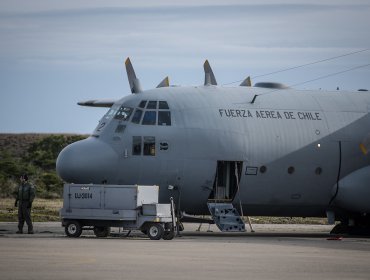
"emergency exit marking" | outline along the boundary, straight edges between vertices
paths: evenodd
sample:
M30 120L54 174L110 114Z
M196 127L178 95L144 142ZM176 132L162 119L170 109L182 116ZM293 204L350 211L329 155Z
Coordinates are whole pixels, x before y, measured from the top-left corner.
M258 169L258 167L253 167L247 166L246 169L245 175L257 175Z

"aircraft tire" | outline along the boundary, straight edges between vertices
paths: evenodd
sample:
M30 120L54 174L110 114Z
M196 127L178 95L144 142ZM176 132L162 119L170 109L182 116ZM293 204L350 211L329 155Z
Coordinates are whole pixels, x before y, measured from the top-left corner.
M107 237L109 235L111 230L110 227L104 227L94 226L93 230L96 237L101 238Z
M162 238L164 233L164 229L162 225L157 223L152 223L148 225L147 229L147 233L148 237L152 240L158 240Z
M65 228L65 232L68 237L74 237L76 238L80 236L82 232L82 227L80 223L80 222L73 220L67 222Z

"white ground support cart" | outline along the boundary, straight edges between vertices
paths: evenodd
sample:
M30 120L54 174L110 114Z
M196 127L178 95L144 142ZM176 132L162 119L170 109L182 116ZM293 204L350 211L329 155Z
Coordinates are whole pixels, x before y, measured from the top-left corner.
M60 212L63 227L64 225L66 235L70 237L79 237L84 229L92 229L97 237L108 237L111 227L121 227L125 230L139 230L148 235L149 238L155 240L163 239L168 240L173 239L174 235L175 222L174 205L171 197L171 204L158 204L158 198L159 186L153 186L125 185L71 184L64 184L64 198L63 207Z

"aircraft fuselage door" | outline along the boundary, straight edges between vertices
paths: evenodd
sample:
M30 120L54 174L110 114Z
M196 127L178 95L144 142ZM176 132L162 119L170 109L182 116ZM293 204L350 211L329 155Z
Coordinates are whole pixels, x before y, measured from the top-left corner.
M213 186L213 190L210 195L209 200L224 201L232 201L237 193L241 175L242 165L242 161L218 161L217 165L215 178Z

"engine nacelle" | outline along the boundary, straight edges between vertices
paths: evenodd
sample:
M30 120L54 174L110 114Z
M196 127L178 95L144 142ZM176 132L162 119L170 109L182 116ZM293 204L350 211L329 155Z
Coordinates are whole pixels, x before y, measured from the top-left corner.
M343 178L339 182L339 188L338 193L334 201L335 205L352 212L370 213L370 166L368 166L355 171Z

